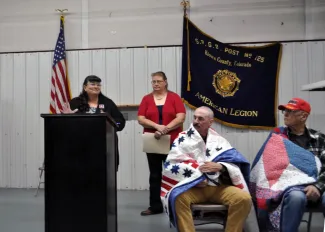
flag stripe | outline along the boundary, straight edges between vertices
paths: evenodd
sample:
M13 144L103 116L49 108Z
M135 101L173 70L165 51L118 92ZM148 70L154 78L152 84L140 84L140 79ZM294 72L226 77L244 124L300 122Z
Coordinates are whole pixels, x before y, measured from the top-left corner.
M63 63L65 72L65 74L67 78L65 78L65 84L64 82L65 86L65 90L67 94L67 98L70 99L71 99L70 86L70 84L68 80L67 64L66 59L61 63Z
M161 187L167 190L168 191L173 187L171 186L170 186L164 183L163 184L162 182Z
M61 93L63 97L64 101L68 101L67 95L65 82L64 77L66 76L65 73L65 67L63 67L62 63L64 63L64 61L60 61L57 66L57 70L59 70L59 73L58 78L60 82L59 82L61 86L62 90L60 88Z
M176 181L164 175L163 174L162 180L164 180L164 181L173 185L175 185L179 182L177 181Z
M162 180L161 184L162 183L166 184L172 187L175 186L170 183L163 180ZM177 181L177 183L178 183L178 182Z
M55 88L56 86L56 93L60 95L59 97L61 101L61 102L65 102L68 100L65 97L64 93L65 91L63 90L62 83L61 79L62 79L60 71L58 66L59 66L59 63L54 71L55 73L55 79L56 83Z

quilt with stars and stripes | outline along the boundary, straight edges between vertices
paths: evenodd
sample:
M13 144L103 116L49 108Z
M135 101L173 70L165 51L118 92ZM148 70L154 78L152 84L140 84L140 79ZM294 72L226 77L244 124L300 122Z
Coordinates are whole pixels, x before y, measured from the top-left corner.
M311 184L316 182L318 174L320 170L320 161L315 155L295 144L281 134L272 132L266 140L256 157L252 165L252 169L250 175L250 181L249 186L252 197L256 205L258 221L261 226L268 231L281 231L281 218L282 202L284 194L288 194L290 191L297 190L303 191L305 185Z
M175 200L179 195L206 179L213 179L213 175L219 175L219 173L203 173L197 168L207 161L218 162L226 166L228 172L233 185L246 191L248 191L247 185L249 177L250 164L237 150L233 148L227 140L221 136L214 130L210 128L205 142L192 124L188 130L180 133L173 143L170 151L164 164L163 176L161 186L161 197L165 211L169 217L170 221L175 227L177 229L177 223L175 211ZM252 224L257 224L255 211L251 214L255 219ZM255 227L254 232L258 231Z

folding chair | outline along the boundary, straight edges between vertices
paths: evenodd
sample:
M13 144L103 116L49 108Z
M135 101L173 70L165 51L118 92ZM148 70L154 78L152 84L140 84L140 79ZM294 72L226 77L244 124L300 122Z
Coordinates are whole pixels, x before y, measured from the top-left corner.
M44 181L42 181L42 176L45 169L44 162L43 163L41 167L39 167L38 171L39 169L39 181L37 189L35 194L35 198L37 196L40 188L40 185L44 183Z
M321 206L314 207L310 206L312 207L307 207L305 212L309 214L308 216L308 220L302 220L302 222L306 222L307 224L307 232L311 232L312 215L314 213L323 213L323 211L321 207ZM324 222L324 230L325 228L325 220Z
M192 204L191 207L193 214L193 218L195 226L200 225L215 223L223 226L223 230L225 227L227 219L228 210L227 206L223 205L210 203L205 203L207 204Z

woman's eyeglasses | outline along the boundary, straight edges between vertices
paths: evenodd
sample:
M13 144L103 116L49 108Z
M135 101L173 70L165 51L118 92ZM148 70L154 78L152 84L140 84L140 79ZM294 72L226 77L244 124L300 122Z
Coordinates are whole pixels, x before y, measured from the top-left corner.
M155 83L159 84L165 81L161 80L154 80L150 82L153 84L157 84Z
M90 82L87 84L93 87L98 86L96 87L101 87L101 84L100 83L96 83Z

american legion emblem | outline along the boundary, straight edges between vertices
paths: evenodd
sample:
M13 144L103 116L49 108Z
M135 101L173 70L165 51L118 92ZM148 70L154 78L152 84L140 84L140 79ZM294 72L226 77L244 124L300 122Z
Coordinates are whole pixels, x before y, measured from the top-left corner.
M236 93L239 88L240 79L237 77L236 73L226 70L219 70L218 72L213 75L213 81L212 85L213 85L217 93L223 97L227 97L232 96Z

